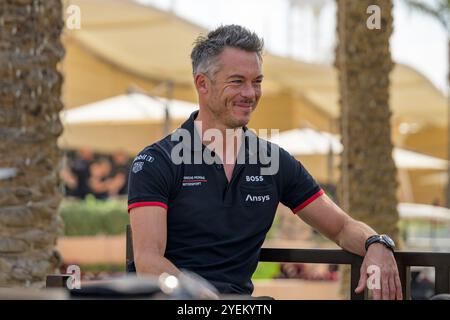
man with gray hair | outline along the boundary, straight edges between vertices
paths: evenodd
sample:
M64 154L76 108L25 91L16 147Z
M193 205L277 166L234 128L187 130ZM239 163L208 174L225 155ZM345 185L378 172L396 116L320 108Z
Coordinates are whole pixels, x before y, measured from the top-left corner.
M381 269L381 288L376 288L373 295L377 299L402 299L402 291L393 252L394 243L387 235L379 235L367 225L353 219L332 202L302 165L284 150L258 137L246 127L261 97L263 41L254 33L238 25L227 25L218 28L197 40L191 54L194 83L198 94L199 109L174 133L144 149L135 159L130 173L129 208L133 237L135 265L138 274L158 275L165 273L177 275L184 270L195 272L210 282L222 293L249 294L253 292L251 277L257 266L259 252L266 235L272 224L278 204L283 203L304 221L346 250L365 257L357 291L362 292L366 285L368 268L375 265ZM262 159L280 162L271 174L263 173L269 164Z

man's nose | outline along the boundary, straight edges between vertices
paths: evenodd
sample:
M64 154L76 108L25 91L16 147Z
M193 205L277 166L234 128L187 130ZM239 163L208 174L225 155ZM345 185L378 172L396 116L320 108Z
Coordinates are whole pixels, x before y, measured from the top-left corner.
M250 83L249 85L247 82L242 89L241 93L242 97L246 98L247 99L255 100L256 98L256 90L252 84Z

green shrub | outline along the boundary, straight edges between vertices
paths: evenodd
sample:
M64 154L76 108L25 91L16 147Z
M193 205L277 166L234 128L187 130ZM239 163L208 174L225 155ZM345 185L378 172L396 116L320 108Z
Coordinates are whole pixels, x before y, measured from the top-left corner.
M80 268L81 272L124 272L125 270L125 264L110 264L102 263L104 264L98 263L100 264L84 264L80 265Z
M280 265L279 263L267 262L259 262L257 268L252 277L252 279L272 279L279 274L280 270Z
M104 235L118 235L124 233L126 225L130 222L127 212L127 203L126 199L117 199L104 201L102 200L96 200L93 196L88 196L84 201L65 199L58 210L65 224L64 232L65 236L81 236Z

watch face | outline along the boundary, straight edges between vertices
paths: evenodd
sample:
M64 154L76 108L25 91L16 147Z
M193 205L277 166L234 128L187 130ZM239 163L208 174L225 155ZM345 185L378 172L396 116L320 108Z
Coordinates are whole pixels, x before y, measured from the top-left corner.
M395 243L390 237L386 235L383 235L381 236L382 238L389 246L394 247L395 247Z

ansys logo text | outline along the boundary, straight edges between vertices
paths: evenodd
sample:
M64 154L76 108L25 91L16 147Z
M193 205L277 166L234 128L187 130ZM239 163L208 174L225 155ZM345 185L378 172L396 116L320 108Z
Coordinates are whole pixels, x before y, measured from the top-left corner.
M246 197L245 201L248 202L261 202L270 201L270 195L258 196L253 196L249 194Z

